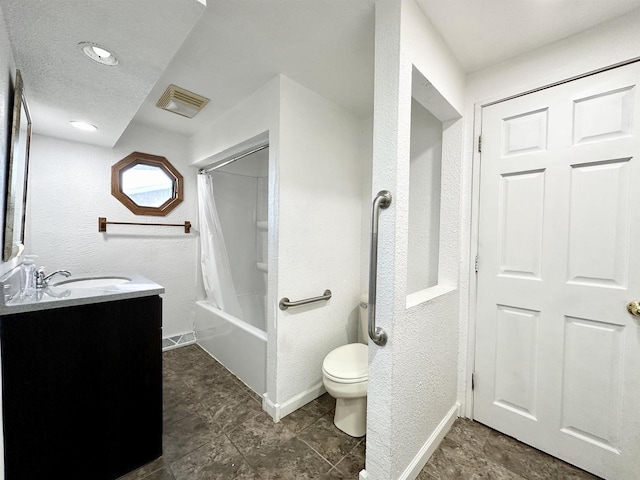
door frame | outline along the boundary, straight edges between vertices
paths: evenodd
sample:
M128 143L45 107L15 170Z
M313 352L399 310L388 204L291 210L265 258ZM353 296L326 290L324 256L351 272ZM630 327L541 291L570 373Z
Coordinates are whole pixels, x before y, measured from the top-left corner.
M471 215L469 261L468 265L469 291L467 334L467 356L465 369L465 389L464 416L473 420L474 404L474 394L472 386L472 376L475 369L477 325L477 275L475 269L475 259L478 254L479 240L480 183L481 163L481 152L479 152L479 140L482 130L482 120L483 108L530 94L566 83L638 62L640 62L640 56L634 58L589 71L567 78L540 85L525 86L517 89L522 92L506 96L499 95L476 102L473 106L473 136L471 190Z

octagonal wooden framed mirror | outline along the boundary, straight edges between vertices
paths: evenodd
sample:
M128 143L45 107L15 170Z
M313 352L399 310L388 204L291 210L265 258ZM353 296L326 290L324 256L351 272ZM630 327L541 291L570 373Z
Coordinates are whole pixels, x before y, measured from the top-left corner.
M116 198L132 212L137 215L165 216L183 201L183 177L178 171L165 157L138 152L134 152L112 166L111 185L111 193Z

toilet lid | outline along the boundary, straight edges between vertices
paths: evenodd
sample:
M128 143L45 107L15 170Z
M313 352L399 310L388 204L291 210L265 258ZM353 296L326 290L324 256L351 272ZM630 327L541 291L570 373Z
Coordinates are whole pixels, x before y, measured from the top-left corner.
M343 379L351 382L359 380L366 380L368 377L368 349L367 345L357 343L342 346L335 349L326 356L323 363L323 371L330 376L336 379Z

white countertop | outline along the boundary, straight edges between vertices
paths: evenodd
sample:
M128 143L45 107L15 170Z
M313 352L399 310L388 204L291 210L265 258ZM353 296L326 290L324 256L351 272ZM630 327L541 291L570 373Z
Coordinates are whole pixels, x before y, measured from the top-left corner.
M74 275L68 279L59 278L48 287L37 290L33 297L21 298L19 293L13 295L11 299L5 302L0 302L0 316L28 312L39 311L74 306L107 302L162 294L166 291L163 287L140 275L119 273L114 275L94 274ZM71 285L64 285L55 286L56 282L91 277L126 277L132 279L125 283L105 287L83 288L72 287ZM3 287L10 282L7 275L4 280ZM7 297L6 292L10 288L5 286L5 298Z

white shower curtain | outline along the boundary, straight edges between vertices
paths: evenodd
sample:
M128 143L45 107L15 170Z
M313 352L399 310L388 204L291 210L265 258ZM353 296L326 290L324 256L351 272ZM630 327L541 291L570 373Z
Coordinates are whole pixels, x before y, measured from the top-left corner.
M221 225L215 203L212 178L206 174L198 174L199 223L201 248L201 263L204 286L208 300L225 312L239 319L243 318L233 281L228 253L224 239Z

